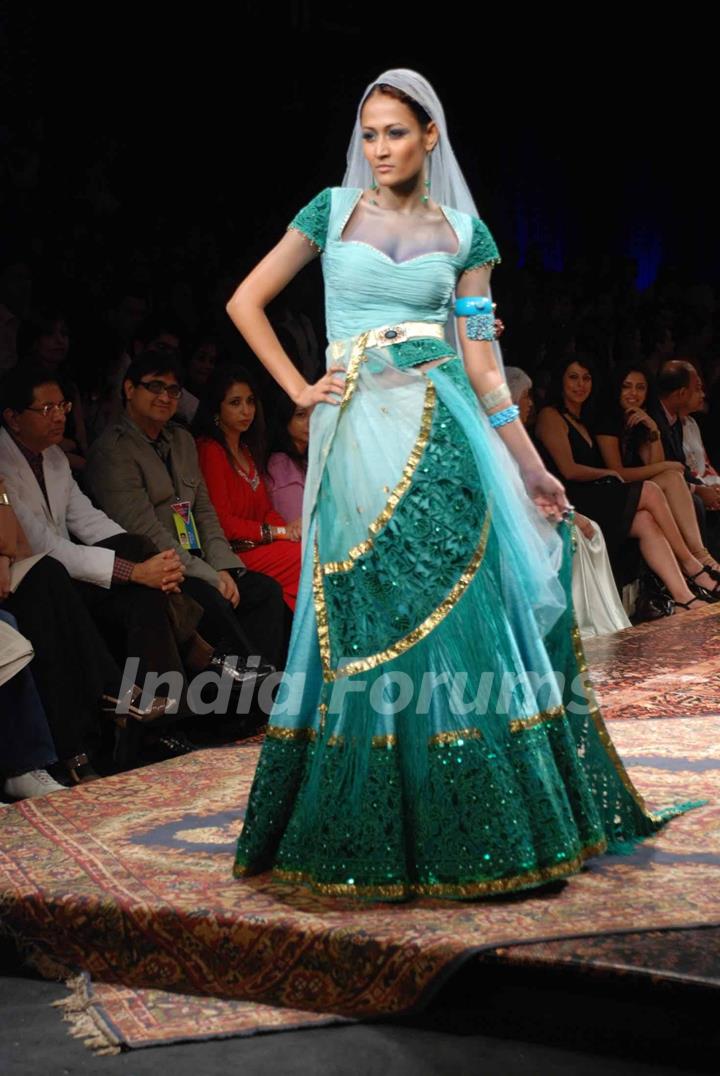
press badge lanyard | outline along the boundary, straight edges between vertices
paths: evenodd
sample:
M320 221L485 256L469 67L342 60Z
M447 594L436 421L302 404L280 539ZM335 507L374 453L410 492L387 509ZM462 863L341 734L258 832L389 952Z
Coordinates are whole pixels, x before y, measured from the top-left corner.
M189 501L178 501L170 505L173 515L173 519L179 543L187 552L199 555L203 551L196 524ZM174 484L174 477L172 473L169 445L163 450L159 440L150 441L157 454L164 464Z
M172 504L173 518L180 545L188 552L201 552L202 547L200 541L196 525L189 501L180 501Z

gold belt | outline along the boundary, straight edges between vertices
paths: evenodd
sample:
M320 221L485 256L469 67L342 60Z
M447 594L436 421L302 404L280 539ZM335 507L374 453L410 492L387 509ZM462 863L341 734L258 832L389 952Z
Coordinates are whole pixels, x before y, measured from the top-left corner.
M401 343L409 339L425 337L444 339L444 326L438 323L417 322L413 321L379 327L359 334L363 339L363 348L384 347ZM348 341L336 340L330 343L331 357L339 358L344 355Z

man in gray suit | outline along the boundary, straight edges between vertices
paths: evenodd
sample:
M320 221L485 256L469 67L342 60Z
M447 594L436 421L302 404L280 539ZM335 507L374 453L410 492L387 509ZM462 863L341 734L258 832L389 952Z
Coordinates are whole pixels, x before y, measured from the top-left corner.
M241 655L260 654L277 667L281 665L285 636L285 609L280 585L268 576L247 570L228 543L211 502L200 469L194 438L187 430L172 422L182 390L182 372L174 356L147 351L130 365L123 384L125 411L118 421L107 428L90 449L85 474L87 485L97 504L126 529L146 536L160 549L172 548L179 558L185 577L181 588L204 608L199 630L212 644Z
M130 534L91 503L74 480L65 454L59 446L70 406L52 372L21 366L10 372L0 385L0 404L4 426L0 433L0 471L12 506L33 554L46 554L63 565L102 631L137 664L122 702L135 717L150 717L150 710L139 709L140 696L132 682L144 683L145 674L175 674L173 682L183 684L188 648L197 645L196 627L203 611L179 592L186 572L176 552L167 545L162 553L145 535ZM29 636L46 630L42 599L13 610ZM155 700L151 707L154 716L174 711L178 700ZM112 668L119 682L104 681L109 705L120 689L119 670ZM166 743L170 755L187 749L179 740L174 744ZM98 645L94 658L98 664L110 656Z

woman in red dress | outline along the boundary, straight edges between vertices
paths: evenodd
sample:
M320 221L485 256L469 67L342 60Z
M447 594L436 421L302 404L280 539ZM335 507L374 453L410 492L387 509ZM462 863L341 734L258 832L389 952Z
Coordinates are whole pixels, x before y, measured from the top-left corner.
M218 370L209 384L206 401L208 417L198 441L199 459L210 497L229 542L249 569L269 575L281 584L286 605L294 612L297 595L301 561L301 519L287 521L273 509L261 472L265 462L265 425L261 404L248 373L239 367L225 367Z

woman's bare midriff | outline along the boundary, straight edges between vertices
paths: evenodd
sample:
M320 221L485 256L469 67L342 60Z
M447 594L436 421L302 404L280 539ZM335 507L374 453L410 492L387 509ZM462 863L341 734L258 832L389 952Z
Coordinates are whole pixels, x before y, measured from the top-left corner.
M413 368L422 371L428 370L451 361L456 356L449 355L428 362L426 363L418 364Z

